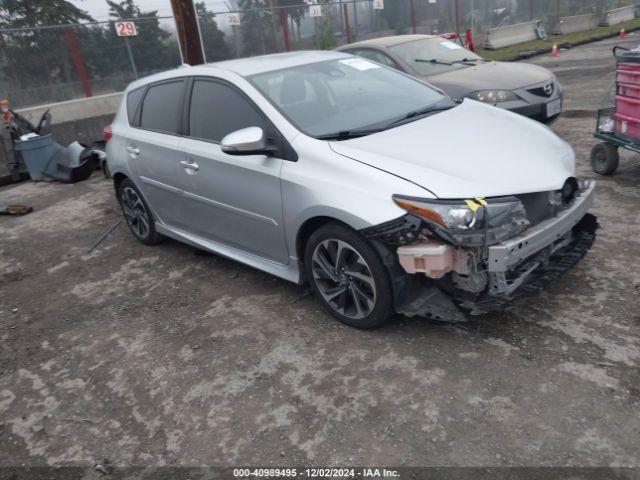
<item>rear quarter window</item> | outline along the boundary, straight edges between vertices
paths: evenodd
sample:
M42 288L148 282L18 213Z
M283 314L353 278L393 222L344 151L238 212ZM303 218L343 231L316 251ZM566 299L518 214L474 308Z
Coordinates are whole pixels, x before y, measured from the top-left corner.
M146 88L142 87L128 93L126 103L127 107L127 113L129 124L133 125L134 123L135 115L137 111L145 89Z

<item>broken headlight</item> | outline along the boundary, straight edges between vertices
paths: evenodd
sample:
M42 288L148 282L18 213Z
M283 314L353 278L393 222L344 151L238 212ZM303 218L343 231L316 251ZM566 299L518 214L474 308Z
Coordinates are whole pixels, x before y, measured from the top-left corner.
M418 216L428 223L431 230L443 239L455 245L470 247L478 247L497 243L521 233L529 224L524 206L516 197L507 197L491 199L447 200L434 200L394 195L393 200L400 207Z

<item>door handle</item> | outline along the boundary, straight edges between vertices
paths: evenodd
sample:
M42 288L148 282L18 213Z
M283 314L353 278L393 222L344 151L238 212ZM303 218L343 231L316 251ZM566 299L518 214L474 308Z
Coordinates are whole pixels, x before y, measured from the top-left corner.
M133 146L127 146L127 151L132 154L136 155L140 154L140 150L137 147Z
M199 170L199 166L196 162L191 159L186 160L180 161L180 163L185 169L193 171L197 171Z

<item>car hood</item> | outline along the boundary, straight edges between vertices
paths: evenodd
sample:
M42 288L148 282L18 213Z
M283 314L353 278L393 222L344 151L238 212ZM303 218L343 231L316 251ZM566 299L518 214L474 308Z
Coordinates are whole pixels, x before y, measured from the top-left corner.
M457 107L389 130L351 140L330 142L330 146L336 153L405 179L426 189L438 198L459 199L477 197L490 197L555 190L562 187L567 178L575 175L575 156L571 147L542 124L510 112L467 99Z
M486 89L500 89L513 90L538 84L553 79L553 74L548 70L539 66L521 63L491 62L477 64L466 68L454 69L448 72L424 77L426 81L444 90L452 97L461 98L474 91Z

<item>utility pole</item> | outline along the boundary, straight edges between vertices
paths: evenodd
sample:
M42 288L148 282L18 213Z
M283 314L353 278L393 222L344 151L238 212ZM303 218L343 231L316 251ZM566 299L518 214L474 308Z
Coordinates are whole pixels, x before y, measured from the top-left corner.
M275 52L279 51L278 40L276 36L276 24L277 20L276 17L277 13L276 8L274 4L274 0L269 0L269 13L271 17L269 21L270 34L272 39L273 45L273 51Z
M124 36L124 40L127 52L132 69L133 74L135 79L138 79L138 73L133 54L129 40L128 36Z
M137 68L128 36L124 36L123 38L131 67L132 67L132 72L136 80L139 78ZM121 22L122 20L121 15L120 17L119 16ZM114 28L115 30L115 26L114 24Z
M455 24L456 34L459 34L460 30L460 0L455 0Z
M470 15L471 29L474 34L475 32L475 7L474 0L470 0L470 9L471 11Z
M416 35L416 16L414 0L410 0L411 21L412 29L412 33Z
M182 62L191 65L197 65L205 63L205 57L195 7L192 0L171 0L171 4L176 25L182 60Z
M359 30L358 25L358 14L357 9L358 5L356 1L352 3L353 7L354 25L354 31L352 35L354 39L356 39L358 35Z
M349 23L348 10L348 4L344 3L343 5L342 3L343 11L343 15L344 13L343 19L345 30L347 40L347 44L352 42L351 31Z
M81 83L86 97L90 97L93 95L90 86L87 74L84 65L84 61L82 56L78 47L76 32L73 28L64 28L63 34L68 48L70 52L76 71L77 76Z
M279 17L281 26L283 33L285 51L291 51L291 48L288 25L287 16L283 7L279 7Z

